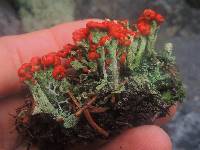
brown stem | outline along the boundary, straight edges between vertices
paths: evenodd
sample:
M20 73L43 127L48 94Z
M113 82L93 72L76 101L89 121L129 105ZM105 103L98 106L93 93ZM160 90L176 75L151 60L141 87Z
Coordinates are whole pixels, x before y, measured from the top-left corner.
M79 103L71 92L72 91L68 91L67 93L70 97L76 106L79 108L81 107L80 103Z
M88 108L89 112L94 113L101 113L105 112L110 108L103 107L99 107L91 106Z
M98 133L102 134L103 136L107 137L109 136L108 132L104 130L104 129L97 125L97 124L93 119L88 109L86 109L90 106L91 106L92 103L95 102L96 98L96 96L95 96L81 108L81 105L80 104L73 95L70 91L67 92L68 94L71 98L75 105L79 108L81 109L74 115L79 116L80 116L80 115L82 111L84 115L89 124L95 129L96 129Z
M83 111L84 115L88 122L93 128L97 130L97 132L98 132L102 135L106 137L110 136L109 135L109 133L102 128L96 124L96 123L93 119L91 115L87 109Z
M95 96L90 100L81 108L75 113L76 116L80 116L84 110L88 108L90 106L92 106L90 105L96 101L96 97L98 96Z

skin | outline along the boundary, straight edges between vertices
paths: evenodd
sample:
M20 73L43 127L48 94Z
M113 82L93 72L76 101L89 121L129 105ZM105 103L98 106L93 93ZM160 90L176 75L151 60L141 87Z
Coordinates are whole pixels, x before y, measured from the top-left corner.
M71 35L73 31L80 28L85 26L85 23L89 20L82 20L58 25L49 29L46 29L30 33L19 35L1 37L0 40L0 106L0 150L24 150L26 146L21 146L20 140L19 136L15 130L14 122L14 118L8 114L15 114L15 109L21 105L24 101L22 90L19 82L17 74L17 70L21 64L29 61L32 56L41 56L49 52L56 51L60 49L67 43L73 43ZM141 126L136 128L130 129L126 131L117 137L108 144L102 148L99 149L104 150L172 150L172 144L170 139L163 129L162 130L159 126L167 123L176 112L176 106L172 106L170 109L170 115L164 118L155 121L155 125L149 125ZM36 147L32 146L32 149L37 149Z

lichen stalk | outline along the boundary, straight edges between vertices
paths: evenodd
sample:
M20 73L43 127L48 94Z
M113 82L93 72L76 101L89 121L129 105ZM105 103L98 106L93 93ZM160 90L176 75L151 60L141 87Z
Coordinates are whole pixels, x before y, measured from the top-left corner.
M114 90L116 90L118 86L119 82L119 77L118 66L118 62L116 57L116 53L118 44L116 40L112 40L110 46L108 48L110 52L110 57L112 61L111 64L110 69L112 73L113 86Z

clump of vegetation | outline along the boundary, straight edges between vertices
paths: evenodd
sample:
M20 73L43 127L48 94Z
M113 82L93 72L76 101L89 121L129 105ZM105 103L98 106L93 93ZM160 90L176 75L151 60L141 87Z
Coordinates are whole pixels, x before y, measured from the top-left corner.
M165 20L163 16L150 9L146 9L139 18L136 24L131 24L126 20L106 20L98 22L91 21L86 24L86 28L81 28L73 33L74 44L68 44L60 51L50 53L41 57L33 57L30 62L22 65L18 71L19 78L29 87L32 95L30 102L18 111L16 125L19 132L30 141L39 145L41 149L45 149L44 147L49 147L56 149L63 149L77 142L90 142L97 139L106 138L119 134L122 129L144 124L151 124L156 119L167 115L170 107L184 98L184 92L181 80L175 65L175 59L172 53L173 47L171 43L167 43L163 50L155 50L155 44L158 30L161 24Z

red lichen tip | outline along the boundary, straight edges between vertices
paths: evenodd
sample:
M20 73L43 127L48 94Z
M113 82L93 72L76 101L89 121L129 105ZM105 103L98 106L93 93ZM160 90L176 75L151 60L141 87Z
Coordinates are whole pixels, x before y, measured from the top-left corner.
M49 67L51 65L56 66L61 64L61 61L58 55L56 54L58 53L50 53L46 55L45 55L41 58L41 62L44 67Z
M141 21L137 23L138 30L139 30L142 35L146 36L150 34L151 27L149 23L145 21Z
M91 52L89 52L88 57L89 60L97 60L100 56L97 52L93 51Z
M32 73L31 69L32 67L31 63L26 63L22 64L22 65L18 70L18 75L21 81L30 80L32 79Z
M127 55L128 54L124 52L121 56L120 61L121 64L124 64L126 60Z
M75 31L72 33L72 37L75 43L80 42L82 40L87 38L88 33L88 29L86 28L83 28L79 29Z
M99 42L100 47L101 46L104 46L105 45L107 41L111 40L111 37L107 35L103 37L102 37Z
M155 18L155 20L156 20L158 24L162 24L165 20L165 19L161 14L157 14Z
M104 30L108 28L108 23L107 25L108 22L107 21L99 22L93 21L89 21L88 23L87 21L86 27L89 29L96 29L94 28L99 29L104 29Z
M156 16L156 12L154 10L150 9L145 9L143 13L144 18L148 20L154 20Z
M52 75L54 79L59 80L63 79L65 76L66 71L65 70L64 66L60 65L56 66L53 70Z

